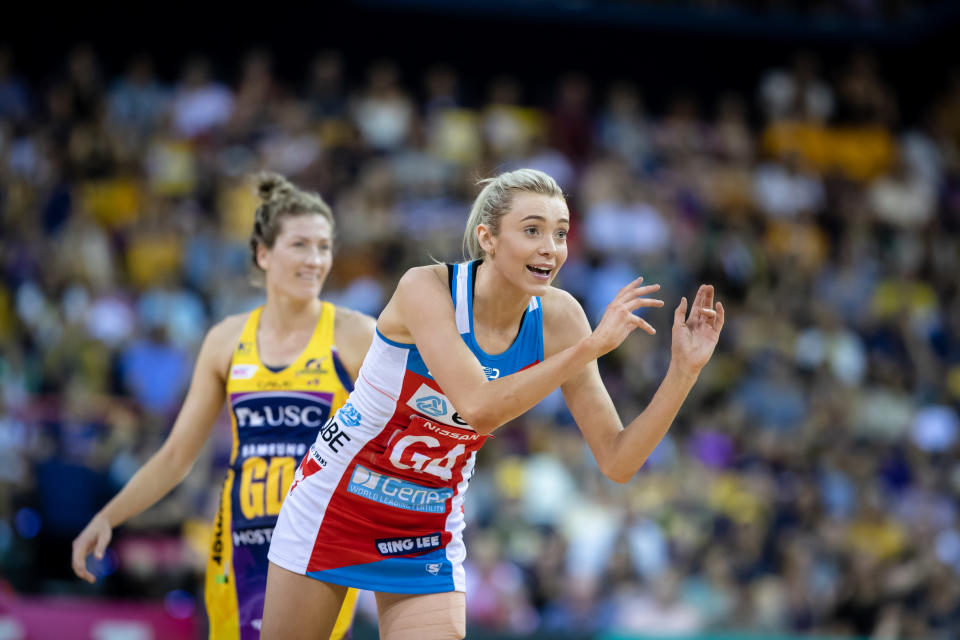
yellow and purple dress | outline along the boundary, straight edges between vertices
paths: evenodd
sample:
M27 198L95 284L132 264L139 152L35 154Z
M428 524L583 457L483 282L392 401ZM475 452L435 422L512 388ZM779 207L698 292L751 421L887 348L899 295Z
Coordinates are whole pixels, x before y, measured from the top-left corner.
M294 478L295 470L331 414L343 405L353 385L339 358L333 342L336 307L324 301L320 318L308 345L294 362L282 369L274 370L260 362L257 345L257 330L263 307L251 311L233 355L226 388L231 417L233 440L230 462L213 531L213 537L207 566L205 598L210 624L210 639L258 639L263 610L268 563L267 554L281 505ZM339 640L349 631L357 593L351 588L330 639Z

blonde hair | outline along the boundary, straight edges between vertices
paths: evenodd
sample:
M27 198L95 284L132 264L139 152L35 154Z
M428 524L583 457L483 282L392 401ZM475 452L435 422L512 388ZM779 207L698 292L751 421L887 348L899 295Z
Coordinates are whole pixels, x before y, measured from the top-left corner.
M254 223L250 238L253 265L259 270L263 271L257 262L257 249L259 244L272 249L282 227L282 220L286 217L311 214L317 214L326 218L333 232L334 224L332 210L319 194L299 189L280 174L269 172L265 172L255 175L255 191L263 203L256 210Z
M471 259L483 258L486 254L480 245L477 237L476 230L480 224L486 225L494 236L498 234L500 219L510 209L516 192L534 193L550 197L564 198L563 191L552 177L539 170L525 168L503 173L495 177L481 180L476 183L484 185L474 202L467 222L463 240L463 254Z

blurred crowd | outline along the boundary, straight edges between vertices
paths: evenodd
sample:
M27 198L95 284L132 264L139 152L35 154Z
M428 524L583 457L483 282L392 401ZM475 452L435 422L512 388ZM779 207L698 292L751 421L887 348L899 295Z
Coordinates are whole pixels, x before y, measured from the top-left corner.
M69 540L163 441L179 407L201 339L213 321L260 304L263 294L250 284L249 235L257 202L246 179L267 168L325 196L335 211L337 254L324 297L376 315L406 266L460 258L460 239L478 179L507 168L534 167L553 175L567 192L573 220L569 258L557 282L578 297L594 322L618 289L638 274L661 284L668 311L647 312L657 336L637 335L600 362L604 379L624 420L644 409L670 361L669 309L702 282L714 283L728 315L720 345L667 437L630 484L605 481L556 393L487 443L466 500L469 624L501 632L674 633L726 630L833 633L875 637L946 638L960 635L960 463L960 75L949 76L914 122L901 117L901 99L867 52L825 71L815 56L802 53L756 78L755 91L700 98L677 93L655 114L645 108L642 77L602 85L578 73L557 74L545 99L516 78L501 75L479 88L444 64L404 78L391 60L350 72L338 52L319 53L299 83L280 82L267 51L251 51L230 77L202 58L188 59L175 83L160 80L149 57L134 58L121 76L105 77L94 49L79 46L58 75L46 83L19 75L11 51L0 49L0 576L0 590L174 598L182 612L196 606L208 532L230 447L225 418L183 487L118 533L95 588L81 583L69 572Z

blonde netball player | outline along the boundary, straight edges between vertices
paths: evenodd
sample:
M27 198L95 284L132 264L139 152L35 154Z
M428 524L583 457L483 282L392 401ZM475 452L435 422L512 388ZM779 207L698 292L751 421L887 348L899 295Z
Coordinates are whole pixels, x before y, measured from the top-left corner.
M375 322L368 316L332 305L318 298L332 263L333 218L329 207L318 195L299 190L280 176L265 173L258 180L262 204L257 210L251 240L254 265L264 273L266 304L248 313L228 317L210 330L202 345L188 394L166 442L86 527L73 543L73 569L82 578L92 583L95 579L84 564L91 551L101 558L111 538L112 529L153 505L185 477L206 440L226 398L229 402L233 433L231 459L215 523L206 579L206 601L212 639L259 638L267 570L267 552L276 519L298 463L332 413L344 403L372 338ZM350 627L356 594L350 593L326 635L339 640Z
M598 373L597 358L617 347L638 326L653 335L654 329L633 311L664 304L647 296L660 288L635 280L619 292L594 331L574 297L550 285L567 256L566 238L571 222L563 194L553 179L537 170L517 170L487 181L472 208L464 241L473 260L459 265L434 265L408 270L378 320L376 333L350 398L324 427L302 463L279 516L270 549L263 637L270 639L322 638L332 629L348 586L376 591L381 639L390 640L458 639L465 635L463 499L479 448L495 429L528 410L559 386L603 474L618 482L628 482L661 440L717 343L724 319L723 305L714 305L712 286L701 286L689 310L685 297L676 308L673 321L672 364L648 408L624 427Z

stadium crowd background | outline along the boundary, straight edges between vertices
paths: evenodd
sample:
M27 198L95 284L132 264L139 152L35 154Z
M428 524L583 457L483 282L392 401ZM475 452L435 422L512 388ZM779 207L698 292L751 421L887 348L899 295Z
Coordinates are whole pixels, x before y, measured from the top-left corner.
M726 630L915 638L954 637L960 632L960 537L957 501L960 472L960 73L943 70L923 107L904 117L905 96L889 83L870 50L856 49L828 69L808 50L770 63L745 92L677 93L648 110L642 76L609 82L552 69L545 93L506 73L478 83L456 66L436 64L411 75L386 58L357 69L337 50L318 53L298 81L281 79L267 50L250 50L234 68L219 68L203 57L186 58L177 77L160 78L149 56L132 57L123 71L108 76L94 46L75 47L50 79L21 74L12 48L0 51L0 592L163 599L172 615L202 617L201 580L209 528L230 449L226 417L187 481L168 498L118 532L93 588L73 578L68 561L71 537L163 441L186 387L199 342L210 323L261 301L249 282L249 232L256 203L245 178L266 167L324 195L337 215L337 255L324 297L376 315L405 268L431 259L454 260L477 179L506 168L533 166L554 175L565 189L573 215L570 257L558 278L596 320L615 291L638 273L662 286L668 307L702 281L715 283L729 314L721 345L667 437L635 479L623 487L604 480L558 396L503 430L484 448L468 499L468 622L472 628L511 634L690 633ZM641 410L667 369L669 313L651 313L658 336L635 336L600 365L622 417Z

